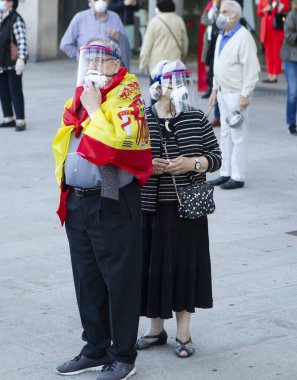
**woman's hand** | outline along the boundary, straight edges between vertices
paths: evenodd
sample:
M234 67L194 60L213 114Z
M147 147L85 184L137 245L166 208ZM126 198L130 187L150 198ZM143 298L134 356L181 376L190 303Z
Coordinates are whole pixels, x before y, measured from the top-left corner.
M270 4L267 5L267 6L263 8L262 12L264 13L269 12L273 9L272 8Z
M164 173L166 168L168 165L169 164L167 160L162 158L155 158L152 160L153 170L153 174L155 175L159 175Z
M175 175L179 175L184 174L190 171L193 171L195 166L195 161L193 157L192 158L181 156L179 156L174 159L171 159L169 165L168 163L165 171L171 174Z
M80 98L81 102L83 106L87 111L91 119L92 115L98 110L101 105L102 100L102 96L100 91L97 87L96 89L91 83L89 86L85 86L85 88Z

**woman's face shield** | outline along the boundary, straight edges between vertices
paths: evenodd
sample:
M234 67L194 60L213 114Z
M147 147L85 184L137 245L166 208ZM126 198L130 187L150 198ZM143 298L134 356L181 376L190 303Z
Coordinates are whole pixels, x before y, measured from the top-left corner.
M187 70L176 70L169 73L165 73L161 78L161 84L163 95L169 90L170 101L175 107L176 113L183 112L189 112L198 110L198 98L196 89L194 87L192 77L192 72Z
M113 51L110 47L102 45L91 45L87 46L83 46L80 50L78 68L77 79L76 86L84 86L87 80L97 83L99 88L103 88L114 74L117 72L118 63L120 59Z

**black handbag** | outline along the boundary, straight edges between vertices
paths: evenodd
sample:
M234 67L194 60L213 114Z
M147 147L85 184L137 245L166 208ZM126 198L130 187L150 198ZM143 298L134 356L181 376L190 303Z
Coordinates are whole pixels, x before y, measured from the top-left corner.
M284 30L284 26L285 20L287 16L287 13L278 13L274 15L273 22L273 28L277 30Z
M213 197L214 187L206 182L198 183L194 183L181 189L178 189L174 175L171 175L177 197L178 201L178 211L179 217L186 219L196 219L200 217L205 216L214 212L215 210L215 205ZM160 140L165 152L166 157L169 161L169 158L166 143L166 139L165 139L160 125L158 116L154 104L152 107L152 111L158 124L160 136Z

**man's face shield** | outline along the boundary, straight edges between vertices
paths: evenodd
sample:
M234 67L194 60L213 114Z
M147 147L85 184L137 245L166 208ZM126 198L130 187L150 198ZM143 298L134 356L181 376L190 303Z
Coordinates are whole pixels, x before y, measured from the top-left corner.
M198 109L198 98L196 90L194 87L192 77L192 72L187 70L175 70L168 73L163 74L160 78L161 85L163 96L168 90L168 94L170 98L170 103L173 104L177 113L182 112L189 112L194 111Z
M110 47L102 45L90 45L88 46L83 46L80 50L78 66L77 80L76 85L77 87L86 85L86 83L90 81L99 88L104 88L109 81L116 73L118 69L116 62L121 59L117 55Z

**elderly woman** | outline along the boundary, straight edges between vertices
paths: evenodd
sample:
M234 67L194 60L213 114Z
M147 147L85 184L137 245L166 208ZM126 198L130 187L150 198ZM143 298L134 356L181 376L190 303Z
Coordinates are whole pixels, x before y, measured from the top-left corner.
M183 358L191 356L194 352L190 335L190 318L197 308L211 308L213 303L212 297L211 270L209 248L207 215L196 219L184 219L179 217L177 193L173 181L179 190L193 183L201 183L206 181L206 172L213 172L219 169L221 164L221 153L211 125L204 115L197 107L190 73L181 61L161 61L152 72L153 84L150 88L151 97L157 100L155 106L146 110L150 133L153 157L153 174L143 188L142 193L143 228L144 249L143 266L142 300L141 315L151 318L151 325L147 332L137 340L137 349L145 349L152 346L167 344L167 334L164 329L164 320L172 317L172 311L176 312L177 328L176 340L177 344L175 352L178 357ZM163 137L161 145L160 130ZM165 144L168 155L165 151Z
M18 6L18 0L8 1L0 0L0 97L4 120L0 125L0 128L5 128L14 127L16 132L24 131L26 127L25 116L25 110L23 90L22 79L22 75L25 69L25 65L28 58L28 52L26 32L26 26L24 20L16 10Z
M185 59L188 52L188 38L185 24L182 18L175 13L175 2L172 0L157 0L156 3L157 11L156 15L149 23L146 31L141 49L139 66L142 73L144 73L147 66L150 74L156 65L161 59L167 59L173 61L177 59Z

